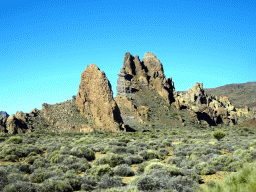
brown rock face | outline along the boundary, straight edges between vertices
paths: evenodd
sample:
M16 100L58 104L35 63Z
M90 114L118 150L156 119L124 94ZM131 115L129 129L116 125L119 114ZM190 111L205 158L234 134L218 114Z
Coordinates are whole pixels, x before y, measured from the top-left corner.
M124 96L129 96L140 89L140 86L144 86L149 87L157 91L169 104L175 101L173 96L175 91L173 82L171 78L166 79L163 70L163 66L157 57L152 53L146 52L141 63L138 56L133 57L130 53L126 53L124 59L123 67L121 68L117 82L117 95Z
M107 78L104 72L99 69L95 64L90 64L81 75L81 81L77 95L76 100L76 105L78 109L88 120L94 122L95 126L107 131L120 131L123 123L118 106L117 105L113 98L113 94L110 83Z
M21 120L16 118L15 115L10 115L7 120L6 123L6 129L8 132L9 133L13 134L22 133L31 132L28 128L26 124Z

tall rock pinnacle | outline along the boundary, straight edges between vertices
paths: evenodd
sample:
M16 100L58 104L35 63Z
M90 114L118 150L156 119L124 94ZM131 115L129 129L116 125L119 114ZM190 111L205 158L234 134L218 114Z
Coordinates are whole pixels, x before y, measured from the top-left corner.
M141 85L153 88L155 90L169 103L173 102L174 98L173 94L175 91L173 82L171 78L166 79L164 73L162 64L159 60L154 53L148 53L150 52L145 53L144 57L141 63L137 54L134 58L128 51L124 58L123 66L120 71L118 80L117 81L117 95L124 96L128 96L136 91L136 87L133 86L134 82L138 81Z
M113 98L113 94L110 83L107 78L104 72L99 69L94 63L89 65L81 75L81 81L77 95L76 100L76 105L78 109L87 119L95 124L95 126L103 129L107 131L119 131L123 123L118 106Z

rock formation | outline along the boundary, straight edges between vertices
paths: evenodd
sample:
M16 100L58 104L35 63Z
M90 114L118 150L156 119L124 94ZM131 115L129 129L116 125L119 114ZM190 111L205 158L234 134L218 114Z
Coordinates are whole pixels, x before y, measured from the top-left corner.
M76 104L77 108L89 121L93 122L95 126L107 131L119 131L122 129L123 123L118 106L113 98L113 94L110 83L107 78L104 72L99 69L95 64L90 64L81 75L81 81L78 92L76 98Z
M9 114L8 113L4 111L0 111L0 118L3 117L8 118L9 116Z
M124 96L129 96L140 89L140 86L145 86L155 90L170 104L174 101L174 92L175 94L174 84L171 78L166 79L164 73L162 64L156 56L152 53L146 52L141 62L137 54L134 58L128 51L125 55L123 65L118 75L119 77L117 81L117 95Z
M195 122L200 123L201 119L205 121L210 125L216 125L222 123L229 125L237 124L238 116L248 115L249 111L248 107L245 107L245 109L237 109L231 104L229 100L226 96L218 98L214 96L207 96L203 88L203 84L196 82L195 86L189 89L189 91L184 94L179 94L174 98L176 99L175 104L177 109L187 108L187 109L191 110L191 113L194 118Z
M13 134L20 133L26 133L31 132L34 130L35 124L34 126L35 118L38 114L39 112L40 111L35 108L29 113L23 113L22 111L18 112L16 112L16 115L11 115L7 118L5 118L5 116L0 118L0 132L5 133L9 133Z

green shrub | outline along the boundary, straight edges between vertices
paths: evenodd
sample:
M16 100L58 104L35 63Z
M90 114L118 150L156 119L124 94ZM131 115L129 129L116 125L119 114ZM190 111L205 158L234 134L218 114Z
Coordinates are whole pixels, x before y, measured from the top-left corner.
M216 182L212 184L207 185L207 189L202 191L209 192L226 192L241 191L252 192L256 191L256 162L250 164L246 164L239 172L235 173L233 173L229 176L224 179L224 183L222 184L221 184L218 182ZM196 191L199 192L199 190Z
M214 133L212 134L214 138L218 140L219 141L224 137L225 137L226 134L224 132L220 131L214 131L216 132L212 132Z
M22 138L18 136L14 136L10 137L7 141L9 143L19 144L22 143Z
M104 174L113 175L113 169L112 171L111 167L107 164L103 165L100 165L92 168L85 173L89 173L91 177L95 178L96 179L100 179Z
M145 150L140 152L139 155L143 157L143 159L147 160L156 159L161 159L161 156L159 152L158 151L149 149L150 150L146 150L145 152Z
M116 166L114 169L114 174L120 176L126 177L130 176L134 176L135 174L135 173L132 168L128 165L126 164L121 164L123 165Z
M71 154L78 157L83 158L85 158L89 161L95 160L95 154L93 150L86 146L80 145L71 149Z
M3 188L3 192L34 192L36 191L35 186L28 182L18 181L14 183L12 183L8 185Z
M4 161L18 162L19 161L19 157L16 155L7 155L6 157L5 155Z
M2 142L6 140L5 137L0 137L0 142Z
M116 154L110 153L106 155L98 159L97 158L95 162L93 162L97 165L104 164L108 164L111 166L109 167L114 167L118 165L126 163L125 162L123 156Z
M165 165L163 163L159 162L150 162L145 168L144 170L146 174L147 173L151 170L154 169L161 169L165 167Z
M47 192L52 192L50 191L59 192L73 192L73 188L72 187L67 179L62 180L54 179L50 179L46 180L40 187L40 190L38 191Z
M111 177L108 175L103 175L101 179L98 184L99 189L105 189L115 187L121 187L125 185L122 181L122 178L118 177Z

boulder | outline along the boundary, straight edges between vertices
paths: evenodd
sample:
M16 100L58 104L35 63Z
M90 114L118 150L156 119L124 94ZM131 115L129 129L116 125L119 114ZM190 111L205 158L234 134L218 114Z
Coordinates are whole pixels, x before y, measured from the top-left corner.
M15 115L10 115L7 120L6 123L6 131L7 129L8 133L13 134L22 133L31 132L31 130L29 130L26 124L21 120L16 118Z
M7 118L4 116L3 115L0 119L0 133L6 133L7 131L6 126Z
M110 83L107 78L104 72L99 69L96 65L93 63L86 67L85 71L81 75L81 81L78 92L76 98L76 106L80 113L85 116L88 120L93 122L95 126L107 131L119 131L122 129L123 123L118 106L113 98L113 94Z

